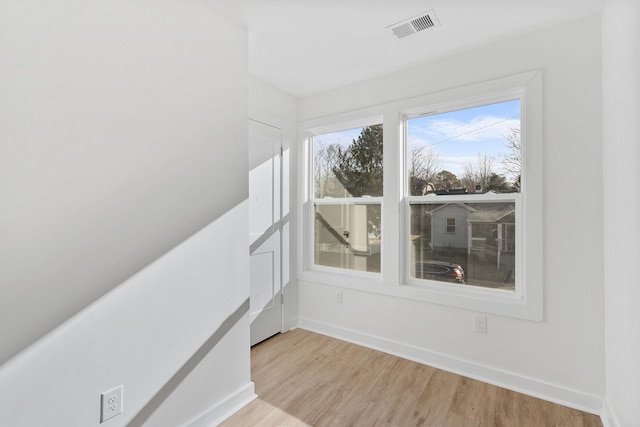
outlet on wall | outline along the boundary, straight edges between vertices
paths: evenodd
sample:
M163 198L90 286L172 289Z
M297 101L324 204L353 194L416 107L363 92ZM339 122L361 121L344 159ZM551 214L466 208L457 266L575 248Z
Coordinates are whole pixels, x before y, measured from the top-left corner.
M474 331L477 333L483 334L487 334L487 317L483 315L476 315L475 318L474 327Z
M334 301L339 304L342 304L343 302L343 293L341 289L339 290L337 290L335 294L335 298Z
M105 392L101 393L101 411L100 424L115 416L122 413L123 407L123 386L122 385Z

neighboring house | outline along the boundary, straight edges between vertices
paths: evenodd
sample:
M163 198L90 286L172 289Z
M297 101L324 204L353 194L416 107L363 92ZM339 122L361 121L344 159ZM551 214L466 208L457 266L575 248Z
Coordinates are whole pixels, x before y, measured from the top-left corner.
M463 203L448 203L439 205L433 209L426 212L426 215L430 216L431 221L431 248L435 250L447 248L468 249L469 245L468 241L469 231L467 225L467 220L470 214L477 212L475 209Z
M469 254L473 252L483 253L489 251L496 254L498 267L502 263L513 263L513 255L515 251L515 212L513 203L444 203L424 213L430 218L431 232L431 238L430 245L433 250L454 249L465 251Z

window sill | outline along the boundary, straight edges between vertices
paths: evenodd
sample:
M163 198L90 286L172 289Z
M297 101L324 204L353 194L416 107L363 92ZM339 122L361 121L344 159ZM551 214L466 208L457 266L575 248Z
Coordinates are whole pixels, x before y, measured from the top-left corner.
M348 270L340 271L342 269L331 269L336 271L308 270L300 273L299 280L338 287L349 288L359 290L366 290L372 287L384 286L382 276L378 273L371 273Z
M499 291L461 285L452 285L433 281L429 281L425 284L405 283L400 285L384 283L381 277L366 277L359 274L355 275L351 272L339 273L308 270L300 273L298 281L314 284L326 285L359 291L433 304L443 305L471 311L492 314L538 322L542 320L542 316L530 307L525 299L507 291Z

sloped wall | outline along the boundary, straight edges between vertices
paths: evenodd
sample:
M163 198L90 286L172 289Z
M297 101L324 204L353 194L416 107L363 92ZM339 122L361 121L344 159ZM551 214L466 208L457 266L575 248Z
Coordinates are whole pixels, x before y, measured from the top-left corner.
M151 419L148 411L161 407L156 394L175 383L176 377L197 354L210 381L200 402L177 403L171 410L171 420L185 422L207 411L211 418L225 406L238 404L225 399L239 395L238 401L253 396L249 375L248 320L242 311L248 297L247 225L247 38L245 30L224 20L201 3L174 1L117 1L93 3L71 0L52 3L38 0L0 4L0 94L0 201L0 285L0 419L12 426L99 424L99 393L124 384L124 413L110 421L112 425L124 425L129 421ZM203 354L205 343L215 344Z
M3 119L0 162L0 184L2 237L0 247L3 263L0 275L5 297L0 300L0 330L3 340L0 361L4 361L47 331L136 272L246 198L247 40L243 30L228 23L193 2L112 2L88 5L82 1L66 0L55 5L44 1L2 2L2 100L0 106Z

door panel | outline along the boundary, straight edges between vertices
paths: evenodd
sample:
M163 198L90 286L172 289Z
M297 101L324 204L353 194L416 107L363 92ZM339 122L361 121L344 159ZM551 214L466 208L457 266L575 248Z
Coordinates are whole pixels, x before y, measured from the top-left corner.
M264 252L266 253L252 254L250 266L250 275L252 279L252 290L250 303L251 317L251 322L264 308L271 308L273 305L273 296L275 289L275 261L274 252Z

